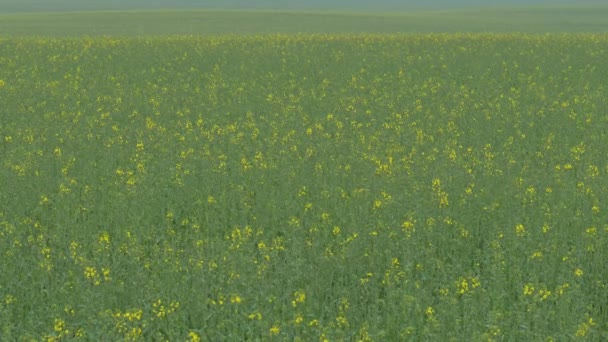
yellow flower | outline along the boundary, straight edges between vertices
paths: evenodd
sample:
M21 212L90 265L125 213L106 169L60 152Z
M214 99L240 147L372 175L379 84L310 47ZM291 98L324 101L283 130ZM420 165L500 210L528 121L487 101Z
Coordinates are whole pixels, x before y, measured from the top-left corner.
M556 292L559 295L563 295L566 289L569 288L570 285L567 283L566 283L562 285L557 287Z
M595 324L595 322L593 322L593 318L589 317L587 321L580 324L576 332L576 336L579 337L585 337L587 334L590 328L594 326Z
M117 312L114 316L115 317L120 318L121 316L125 318L129 321L137 321L141 320L143 314L142 310L138 310L134 309L136 310L130 310L126 312L123 315L121 312Z
M548 224L544 224L542 228L543 233L547 233L550 229L550 228Z
M439 191L440 186L441 188L441 183L440 179L436 178L432 180L432 189L435 191Z
M54 324L54 331L59 333L63 331L64 331L65 327L65 321L61 319L55 319Z
M434 316L435 310L431 307L430 306L425 309L425 315L426 315L428 319L432 319Z
M295 292L294 291L293 298L294 298L292 302L293 307L295 307L299 304L304 303L306 299L306 294L303 290L299 290Z
M235 304L240 304L242 301L241 297L237 295L232 295L230 298L230 303Z
M108 268L102 267L102 274L105 282L111 281L111 277L110 275L111 271L110 268Z
M439 206L440 208L449 206L448 194L447 193L443 191L439 191L438 193L439 199Z
M84 271L85 276L87 279L91 279L96 278L98 274L97 275L97 270L93 267L91 267L87 266Z
M537 251L533 253L530 258L533 259L542 259L543 253L541 251Z
M377 199L377 200L374 201L373 206L374 209L378 209L382 207L383 202L382 201Z
M127 331L125 335L129 341L135 341L140 339L142 335L142 328L140 327L133 327L128 331Z
M262 315L261 313L256 311L248 315L248 318L251 320L260 320L262 319Z
M551 295L551 291L549 290L545 290L541 289L538 294L541 300L546 300Z
M104 231L99 236L98 240L100 244L109 244L110 242L110 236L108 232Z
M414 225L415 224L410 221L405 221L404 223L403 221L402 227L401 225L403 231L408 231L413 229Z
M473 288L478 288L481 284L481 283L477 277L472 277L470 280Z
M584 272L583 273L582 269L578 268L574 271L574 275L577 277L579 277L583 276Z
M41 205L49 203L49 200L47 196L45 195L41 195L40 198L39 204Z
M280 333L280 329L277 324L273 325L270 329L270 333L271 337L273 335L278 335Z
M516 235L519 236L524 236L526 234L526 230L523 224L519 224L515 226Z
M460 294L465 294L469 289L469 283L467 279L466 278L462 278L457 282L458 292Z
M338 326L339 327L344 328L349 326L349 323L346 317L342 314L337 317L336 318L336 322Z
M200 342L201 340L200 335L198 333L191 331L190 331L188 335L189 339L190 342Z

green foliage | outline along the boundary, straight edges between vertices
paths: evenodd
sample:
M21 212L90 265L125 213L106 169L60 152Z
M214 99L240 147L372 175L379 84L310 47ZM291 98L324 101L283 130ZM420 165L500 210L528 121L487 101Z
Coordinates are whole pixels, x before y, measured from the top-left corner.
M536 340L607 339L606 261L608 251L606 135L608 36L599 34L534 35L518 34L435 34L427 35L275 35L239 37L15 38L0 40L0 152L0 335L6 340L290 340Z

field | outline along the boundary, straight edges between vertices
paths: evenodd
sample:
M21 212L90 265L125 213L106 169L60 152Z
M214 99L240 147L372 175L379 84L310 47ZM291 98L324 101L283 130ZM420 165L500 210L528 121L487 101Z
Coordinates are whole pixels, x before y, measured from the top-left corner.
M291 340L308 341L551 341L608 339L608 246L606 141L608 137L608 36L604 33L461 33L387 34L141 35L52 38L50 34L0 37L0 257L0 338L7 341L155 341Z
M52 36L56 37L109 36L117 37L151 35L278 34L288 34L305 33L309 34L396 33L460 33L464 32L525 33L599 33L608 31L608 6L604 5L589 6L555 6L546 8L466 9L440 11L436 10L421 10L402 12L368 12L259 10L154 10L61 12L51 13L23 13L3 14L0 5L0 36Z

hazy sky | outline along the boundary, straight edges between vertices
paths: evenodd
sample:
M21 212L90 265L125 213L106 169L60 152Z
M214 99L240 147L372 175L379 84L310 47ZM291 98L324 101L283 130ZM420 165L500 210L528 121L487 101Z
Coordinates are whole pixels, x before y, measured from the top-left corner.
M484 7L494 7L535 6L551 4L595 4L608 3L608 0L0 0L0 13L26 11L50 11L110 9L144 9L167 8L228 8L285 9L322 9L345 10L376 10L380 11L393 10L404 10L418 8L433 8Z

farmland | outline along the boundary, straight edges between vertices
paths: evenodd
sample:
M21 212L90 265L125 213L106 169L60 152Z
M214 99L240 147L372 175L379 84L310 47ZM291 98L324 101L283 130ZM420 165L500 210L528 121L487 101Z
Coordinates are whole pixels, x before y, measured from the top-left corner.
M404 12L315 11L255 10L178 10L85 11L81 12L19 13L2 14L2 0L0 0L0 35L7 36L79 37L84 36L110 36L117 37L151 35L213 35L236 34L240 35L265 34L304 34L429 33L460 33L464 32L521 33L599 33L608 31L608 6L604 5L572 7L556 6L547 8L467 9L440 11L421 10Z
M607 254L608 246L606 141L608 137L608 36L603 33L433 33L383 34L310 33L246 35L146 35L67 37L29 35L0 38L0 190L0 335L3 340L128 340L302 340L352 341L429 340L608 340Z

